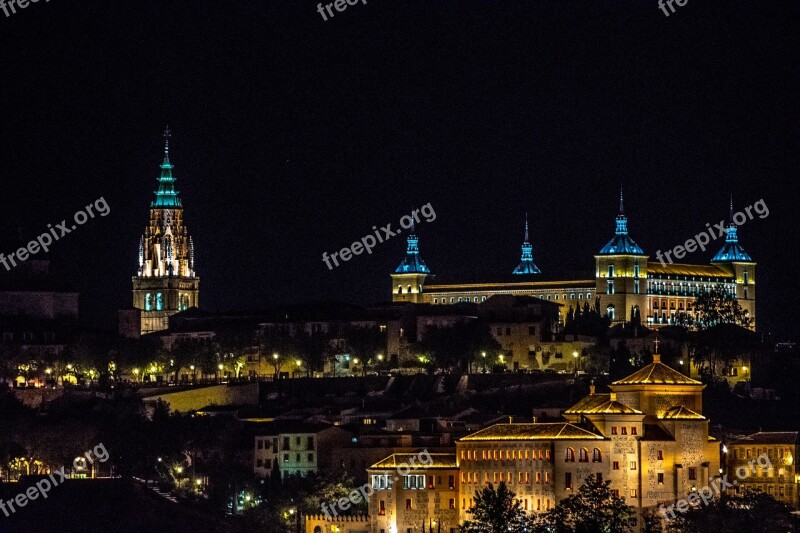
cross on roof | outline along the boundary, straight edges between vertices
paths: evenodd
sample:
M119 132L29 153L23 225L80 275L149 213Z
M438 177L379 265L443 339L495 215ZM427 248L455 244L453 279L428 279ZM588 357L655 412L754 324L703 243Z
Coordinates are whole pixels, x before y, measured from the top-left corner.
M658 337L656 334L656 338L654 342L655 346L655 353L658 353L658 349L659 341Z

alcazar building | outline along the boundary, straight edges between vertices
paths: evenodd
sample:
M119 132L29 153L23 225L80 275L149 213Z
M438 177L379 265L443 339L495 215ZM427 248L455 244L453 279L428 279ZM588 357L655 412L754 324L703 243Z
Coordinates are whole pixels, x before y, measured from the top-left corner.
M609 317L614 324L638 319L644 324L655 327L677 323L680 316L694 318L693 303L700 292L721 284L727 293L735 297L751 319L750 327L755 330L756 318L756 264L739 243L737 225L731 220L726 229L725 243L709 264L665 264L660 261L651 261L649 256L629 235L622 195L620 201L614 236L594 256L594 278L540 281L541 272L534 262L533 247L529 241L527 220L520 263L513 271L514 280L509 282L482 282L455 284L428 283L431 271L419 253L419 240L414 231L407 238L407 253L391 276L393 301L434 304L452 304L462 302L480 303L495 295L504 294L535 297L563 304L565 308L583 306L588 301L592 307L599 301L601 312Z

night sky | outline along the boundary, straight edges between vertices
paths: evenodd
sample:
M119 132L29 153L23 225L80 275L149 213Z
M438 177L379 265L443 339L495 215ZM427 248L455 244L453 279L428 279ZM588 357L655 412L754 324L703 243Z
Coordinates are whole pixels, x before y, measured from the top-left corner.
M363 304L389 299L389 275L404 254L404 235L389 241L329 272L321 253L336 251L418 206L431 202L438 218L418 226L422 256L439 279L486 281L505 277L518 264L525 212L529 213L535 261L548 278L593 270L593 256L612 236L620 183L624 186L631 236L651 255L679 244L725 217L730 193L739 208L764 198L771 214L740 227L740 241L757 262L760 330L796 338L797 312L791 307L800 291L797 214L800 125L800 7L793 1L712 2L693 0L666 18L655 1L417 2L369 0L323 21L312 1L145 1L43 0L0 20L0 128L2 232L28 240L103 195L112 211L62 238L49 254L55 271L82 293L82 311L90 323L115 328L116 310L131 305L131 276L136 273L138 239L144 230L162 156L164 125L172 128L171 155L201 278L201 306L212 310L253 309L311 300L340 300ZM686 262L706 263L722 244L721 239L706 252L690 254Z

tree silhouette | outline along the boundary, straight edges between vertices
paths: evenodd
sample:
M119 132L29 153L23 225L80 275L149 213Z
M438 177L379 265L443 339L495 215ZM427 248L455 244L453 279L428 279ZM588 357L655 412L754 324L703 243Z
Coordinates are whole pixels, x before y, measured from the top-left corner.
M626 504L623 499L615 495L609 487L611 481L602 481L593 475L589 475L585 480L576 493L563 500L554 508L541 515L536 516L533 522L532 531L539 533L549 532L566 533L616 533L629 531L629 518L635 516L634 508Z
M464 533L522 533L528 531L527 526L529 521L521 505L520 501L515 499L516 494L508 489L505 483L501 482L496 490L492 484L474 494L475 506L466 512L472 517L462 524L460 531Z

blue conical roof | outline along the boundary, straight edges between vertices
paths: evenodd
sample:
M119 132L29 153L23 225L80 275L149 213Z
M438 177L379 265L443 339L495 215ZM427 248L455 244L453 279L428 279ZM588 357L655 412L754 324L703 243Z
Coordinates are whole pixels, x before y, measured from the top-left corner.
M599 255L617 255L621 254L640 255L645 255L644 251L633 240L628 234L627 223L627 218L624 213L624 207L622 193L620 191L620 210L616 220L616 227L615 236L599 251Z
M161 174L158 179L159 185L158 190L155 191L156 199L151 203L151 207L158 208L182 208L181 200L178 197L178 191L175 190L175 179L172 174L172 169L174 168L169 159L169 142L170 132L168 127L164 135L166 140L165 143L164 160L160 166L161 170Z
M729 217L730 221L726 230L726 241L722 248L713 258L711 262L742 261L753 261L750 256L738 242L738 227L733 221L733 200L731 194Z
M412 221L411 233L407 238L407 249L406 254L401 262L394 272L397 273L422 273L429 274L430 270L420 256L418 246L419 239L415 234L415 228Z
M525 231L524 241L521 248L522 252L521 261L518 266L514 269L513 273L514 275L535 274L540 274L541 272L539 268L534 263L532 253L533 248L529 241L528 224L527 216L526 214Z

